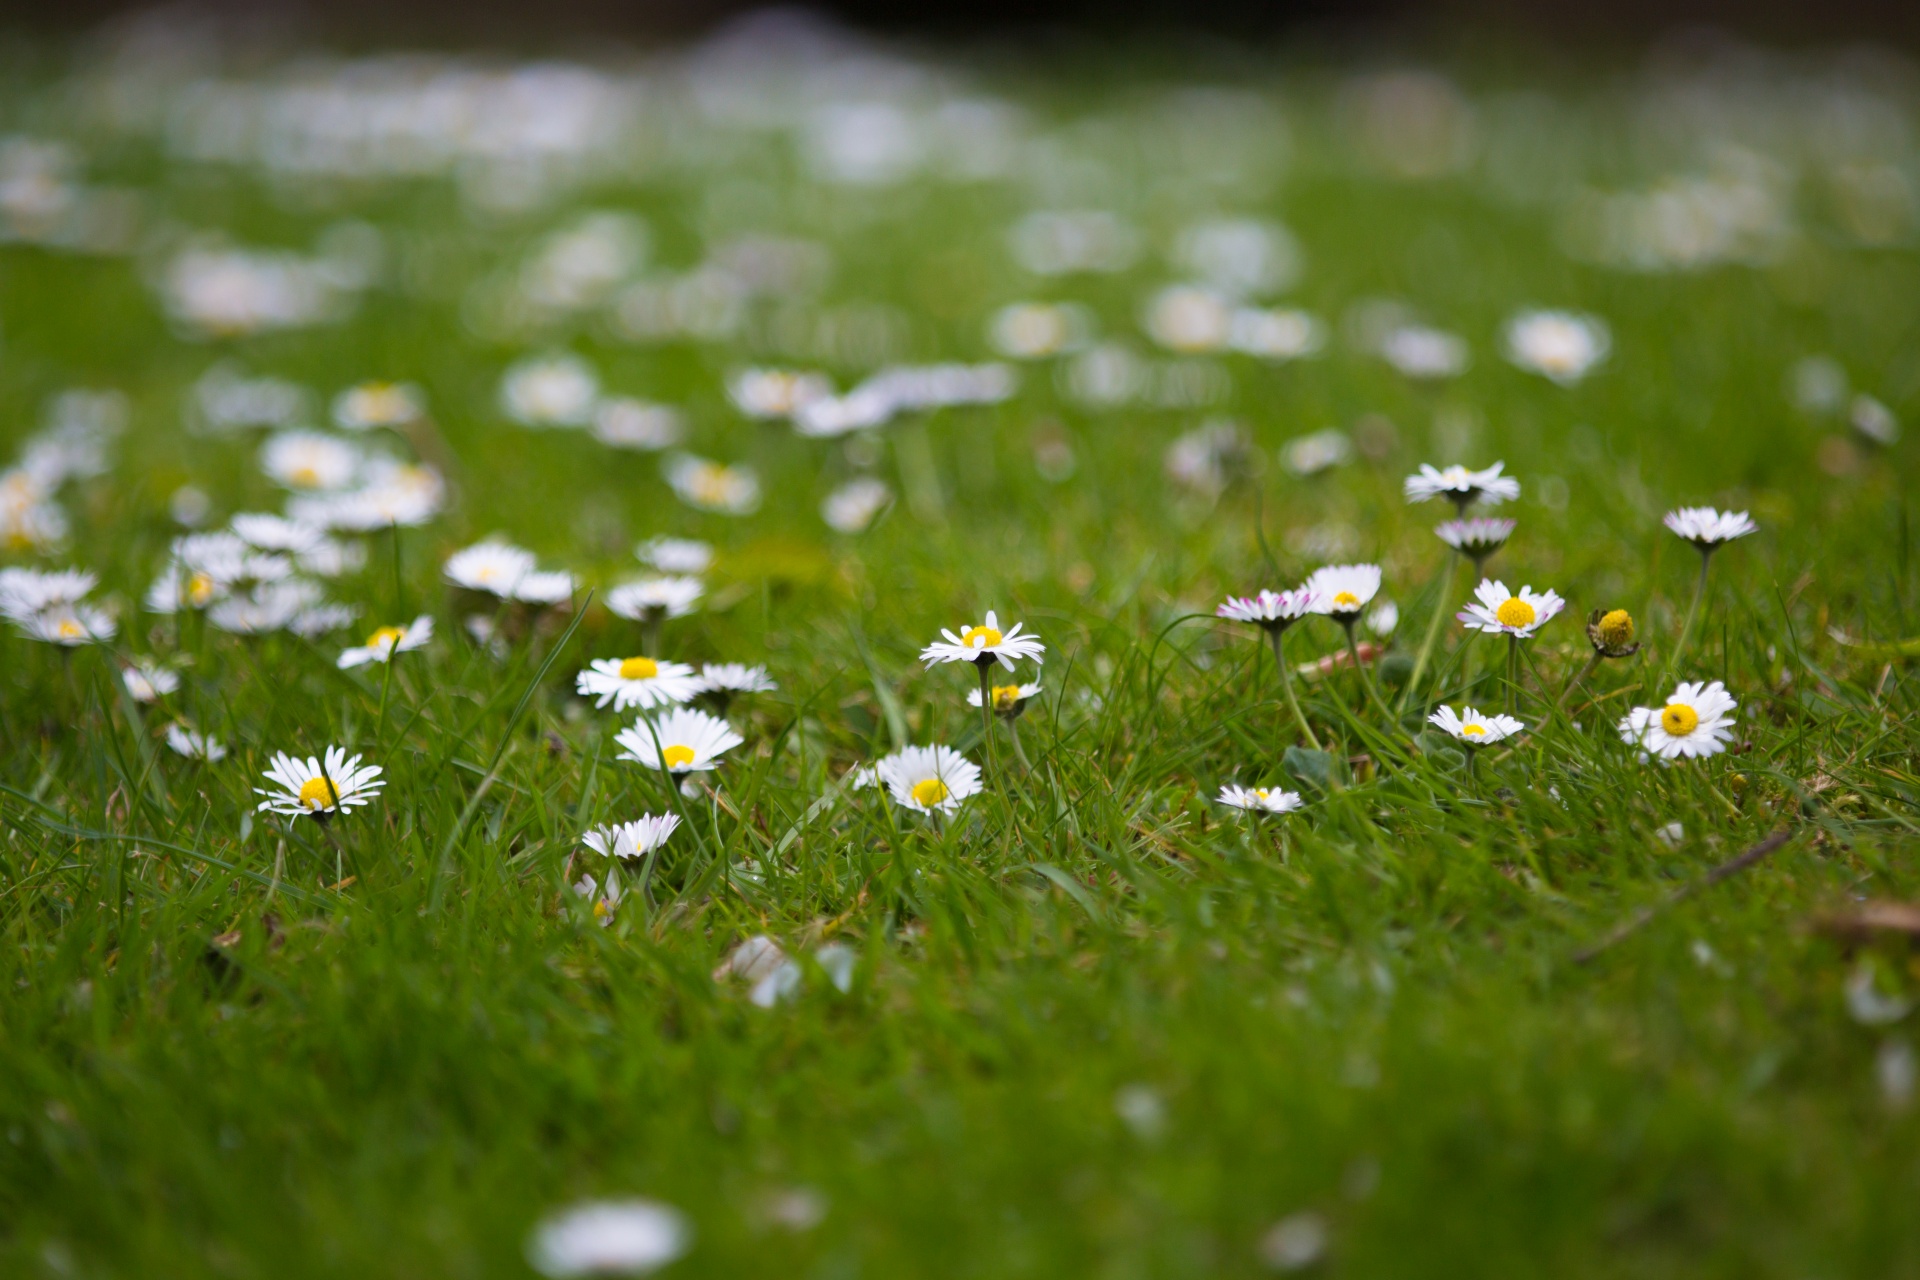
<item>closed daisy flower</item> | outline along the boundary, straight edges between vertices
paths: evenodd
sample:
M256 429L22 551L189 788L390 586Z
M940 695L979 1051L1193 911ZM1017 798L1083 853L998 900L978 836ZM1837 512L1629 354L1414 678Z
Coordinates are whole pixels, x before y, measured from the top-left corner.
M1225 785L1216 798L1217 802L1232 808L1260 813L1289 813L1302 807L1302 798L1298 793L1276 788L1246 788L1235 785Z
M708 771L717 767L718 756L745 741L724 720L699 710L676 708L652 720L643 718L617 735L616 742L625 749L621 757L649 767L677 773Z
M1710 683L1681 683L1662 708L1634 707L1617 725L1623 740L1663 760L1710 757L1723 751L1733 732L1734 712L1738 705L1718 680Z
M750 469L730 466L685 454L670 458L664 469L667 481L681 501L698 510L730 515L745 515L758 507L761 494L759 480Z
M603 708L611 703L618 711L634 707L644 710L684 703L701 691L700 682L689 665L641 656L596 660L577 675L577 691L583 696L596 697L596 705Z
M1023 624L1017 623L1009 630L1002 632L995 612L990 610L982 623L964 627L958 633L942 628L943 641L931 643L921 652L920 659L929 667L946 662L972 662L984 668L996 660L1011 671L1015 660L1028 659L1043 664L1044 644L1034 635L1022 634Z
M372 801L385 784L380 766L361 766L361 755L347 756L343 748L328 746L323 761L310 756L303 759L276 752L264 776L274 785L273 789L254 788L255 793L267 797L257 807L258 811L324 819L341 810L364 806Z
M419 387L406 383L372 381L360 384L341 392L332 403L332 414L336 425L344 429L358 431L376 428L397 428L419 420L426 413L425 395Z
M894 802L915 811L953 813L962 801L982 791L982 775L978 766L945 744L927 747L909 747L881 759L874 766L875 779L886 787Z
M1216 608L1216 616L1228 620L1255 624L1270 632L1283 631L1299 619L1317 611L1314 607L1316 597L1310 587L1283 592L1263 589L1254 596L1229 598Z
M624 859L633 859L646 855L662 845L680 823L679 815L672 813L657 815L647 814L634 821L591 828L582 834L582 844L602 856Z
M1446 521L1435 528L1436 534L1444 543L1479 565L1503 547L1517 525L1513 519L1479 517Z
M1010 719L1023 714L1026 703L1043 692L1040 683L1022 684L994 685L990 687L989 694L992 709L996 714ZM969 704L977 709L983 705L982 692L978 689L971 689L968 694Z
M344 650L338 660L339 669L345 670L372 663L386 663L397 653L415 650L425 646L432 639L433 625L430 615L421 615L407 626L382 626L369 635L365 645Z
M1704 552L1709 552L1728 542L1757 532L1757 526L1746 512L1721 512L1711 507L1694 507L1675 510L1666 514L1663 522L1667 528Z
M1351 625L1381 588L1382 568L1373 564L1352 564L1323 567L1312 574L1302 589L1311 597L1310 607L1313 612L1330 616L1343 625Z
M210 763L224 759L228 752L226 746L216 738L176 723L168 726L166 737L167 746L177 754L190 759L199 759Z
M138 662L122 669L122 682L128 693L138 703L149 704L176 691L180 684L180 676L173 670L147 662Z
M1469 628L1492 634L1504 634L1521 638L1529 637L1564 608L1566 602L1554 592L1535 593L1530 586L1523 586L1517 594L1510 592L1503 582L1484 579L1476 590L1476 601L1467 605L1456 617Z
M686 576L660 576L627 583L612 588L605 598L606 607L617 616L637 621L650 622L685 616L694 611L705 592L704 584L698 578Z
M1523 731L1525 727L1521 721L1511 716L1498 714L1484 715L1469 706L1457 714L1451 707L1442 705L1430 716L1428 721L1467 746L1482 747L1491 745Z
M1636 624L1630 613L1626 609L1595 610L1590 614L1587 625L1587 634L1597 656L1607 658L1624 658L1637 652L1641 645L1635 640Z
M1477 470L1456 464L1442 470L1423 463L1418 473L1404 479L1403 490L1408 502L1422 502L1438 497L1447 498L1462 509L1475 502L1491 505L1519 498L1520 484L1516 479L1502 475L1504 462L1497 462L1487 469Z

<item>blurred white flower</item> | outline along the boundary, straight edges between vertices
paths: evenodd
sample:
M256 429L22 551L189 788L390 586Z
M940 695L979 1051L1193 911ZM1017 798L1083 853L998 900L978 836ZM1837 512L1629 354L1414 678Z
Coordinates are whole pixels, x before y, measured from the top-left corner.
M1563 385L1576 384L1608 356L1611 346L1611 335L1605 323L1592 316L1563 311L1523 311L1509 320L1503 332L1503 347L1508 360L1521 369L1537 373Z
M686 432L681 415L671 407L621 397L602 400L594 414L591 432L597 440L612 447L645 451L657 451L678 445Z
M744 515L757 508L760 500L760 484L754 472L744 467L730 466L691 455L679 454L670 457L665 466L666 479L681 501L698 510L730 515Z
M884 482L872 477L856 477L842 485L825 498L821 507L822 517L831 528L843 534L854 534L863 531L892 500L892 490Z
M584 1202L548 1217L535 1228L527 1247L528 1262L544 1276L557 1278L583 1276L634 1275L650 1273L682 1256L691 1245L692 1231L684 1216L676 1209L647 1199Z
M569 353L554 354L527 358L512 365L504 374L499 394L502 411L513 421L529 427L584 427L591 422L600 397L599 378L585 360Z

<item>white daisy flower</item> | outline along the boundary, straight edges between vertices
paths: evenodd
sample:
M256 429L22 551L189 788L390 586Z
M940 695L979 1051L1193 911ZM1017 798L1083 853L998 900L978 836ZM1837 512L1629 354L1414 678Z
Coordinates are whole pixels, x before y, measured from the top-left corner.
M1316 570L1300 590L1312 596L1311 611L1330 616L1343 625L1351 625L1377 593L1381 585L1382 571L1378 565L1370 564L1331 565Z
M98 578L90 572L79 570L43 571L20 567L0 568L0 614L17 622L57 606L77 604L95 587Z
M1037 302L1017 302L1002 307L992 318L989 325L989 341L996 351L1009 358L1027 360L1042 359L1075 349L1084 344L1091 330L1091 323L1084 308L1075 305Z
M427 644L432 639L433 625L431 617L423 614L407 626L383 626L374 631L363 646L347 649L340 655L337 665L342 671L371 663L388 663L394 654L416 650Z
M343 493L298 495L288 503L289 516L330 529L363 532L393 527L416 527L432 519L445 506L446 484L438 471L427 465L397 463L390 459L373 459L367 466L365 481L357 488Z
M305 430L281 431L269 438L262 447L260 465L267 477L284 488L308 491L339 491L353 484L365 460L363 453L352 444L323 433Z
M738 372L729 379L727 390L729 397L742 414L755 419L776 419L790 417L812 403L833 396L833 385L821 374L786 370L751 368Z
M678 445L685 434L685 424L679 412L671 407L623 397L605 400L595 412L592 424L593 438L612 447L640 451L657 451Z
M1521 369L1542 375L1564 386L1576 383L1609 355L1611 340L1607 325L1596 317L1563 311L1541 310L1522 312L1509 320L1502 335L1506 359Z
M1010 671L1015 660L1030 659L1037 664L1043 663L1044 644L1034 635L1022 634L1023 624L1016 623L1009 631L1001 632L995 611L988 611L983 623L965 627L958 633L942 628L943 642L935 642L924 648L919 657L928 667L941 663L962 661L985 665L997 660Z
M587 426L600 399L598 377L590 366L580 357L565 353L526 359L511 366L503 377L499 397L503 412L514 421L530 428Z
M1225 785L1216 799L1218 803L1242 810L1269 813L1287 813L1302 808L1302 798L1298 793L1276 788L1245 788L1235 785Z
M611 925L624 894L615 870L609 868L603 885L591 874L585 875L571 886L575 894L590 902L593 916L603 928ZM587 1274L571 1272L549 1272L546 1274Z
M835 532L850 535L863 532L893 499L892 489L880 479L862 475L851 480L837 488L822 501L821 517Z
M1352 443L1347 433L1337 428L1326 428L1288 441L1279 451L1282 464L1296 476L1307 477L1348 462L1352 456Z
M639 858L662 846L681 821L677 814L666 813L659 815L646 814L634 821L592 828L583 833L582 842L586 847L603 856L625 859Z
M536 560L532 552L502 541L488 540L457 551L446 561L443 571L447 580L459 587L495 595L504 599L511 598L521 579L535 571Z
M1551 590L1536 594L1530 586L1524 586L1517 594L1510 592L1504 582L1483 579L1476 589L1476 601L1468 604L1456 617L1469 628L1488 633L1528 637L1565 608L1565 601Z
M626 749L620 758L634 761L651 768L663 768L676 774L712 770L717 766L719 756L745 740L724 720L702 711L685 708L675 708L652 720L642 718L616 736L616 742Z
M322 817L370 803L384 786L381 766L361 766L361 755L348 756L342 747L328 746L323 762L311 756L303 759L276 752L265 776L277 789L254 788L255 793L265 797L256 810L292 816Z
M1396 603L1387 599L1376 604L1366 613L1365 626L1376 635L1384 637L1393 634L1401 617Z
M1309 588L1302 588L1292 591L1278 592L1265 588L1252 597L1230 597L1216 608L1216 616L1224 619L1255 624L1269 631L1283 631L1301 618L1317 612L1315 595Z
M697 540L659 536L638 544L635 554L640 561L666 574L681 575L696 575L706 572L713 562L714 551L710 544Z
M231 532L249 546L263 551L296 554L311 551L327 541L325 530L319 526L270 513L247 512L234 515L230 522Z
M626 583L611 589L605 597L606 608L617 616L638 621L650 622L685 616L693 612L704 594L704 585L699 578L684 576L662 576Z
M320 586L302 579L259 584L247 591L219 599L208 608L206 616L209 623L218 629L236 634L263 634L290 629L295 620L308 611L325 606Z
M993 711L999 715L1012 718L1022 714L1027 702L1042 693L1042 685L1038 683L1023 684L993 685L990 690ZM968 705L978 709L982 704L982 693L977 687L968 691Z
M1214 290L1192 285L1177 285L1164 288L1147 303L1141 325L1157 344L1181 354L1199 354L1220 350L1227 345L1232 330L1233 308L1224 296Z
M1403 489L1408 502L1422 502L1437 497L1446 497L1462 509L1476 501L1489 505L1518 498L1521 490L1517 479L1502 475L1504 462L1497 462L1490 467L1479 471L1457 464L1441 469L1422 463L1419 473L1405 478Z
M908 747L881 759L873 767L876 780L885 785L895 803L917 811L953 813L965 799L982 791L982 777L980 767L944 744L926 747Z
M708 663L702 667L698 680L702 692L722 693L729 694L771 692L779 688L764 666L750 666L738 663Z
M1524 731L1525 725L1516 718L1505 715L1485 715L1470 707L1457 714L1451 707L1442 705L1430 715L1429 721L1454 738L1470 746L1488 746Z
M541 605L556 605L570 600L578 587L578 580L570 572L554 570L529 573L518 581L511 597L521 603Z
M109 613L95 606L80 604L57 604L39 613L14 620L19 630L31 638L67 647L75 647L111 640L117 632L117 623Z
M166 733L166 741L169 748L179 755L212 763L225 758L228 753L226 746L216 738L176 723L168 726Z
M326 602L308 606L299 610L286 624L286 630L292 634L308 638L316 638L351 625L359 615L358 606Z
M1445 521L1435 528L1436 535L1447 545L1478 564L1489 558L1504 546L1516 526L1514 519L1477 517Z
M1666 514L1663 521L1666 527L1704 552L1711 552L1727 542L1755 533L1758 527L1745 512L1722 512L1710 507L1678 508Z
M1663 708L1634 707L1617 725L1623 740L1661 759L1708 757L1722 752L1733 733L1734 711L1738 705L1718 680L1710 683L1681 683Z
M603 708L611 704L621 712L633 706L645 710L684 703L702 691L702 686L692 667L686 664L636 656L623 659L603 659L590 662L589 668L578 673L575 687L581 696L596 697L596 706Z
M332 417L337 426L347 430L362 431L377 428L398 428L419 420L426 414L425 393L415 384L380 381L369 381L344 390L332 402Z
M128 693L136 702L150 704L177 691L181 682L178 673L168 668L144 661L122 668L122 682Z
M1430 380L1454 377L1464 372L1471 363L1470 349L1466 340L1454 334L1422 325L1404 325L1392 329L1380 340L1378 354L1403 375L1413 379Z
M691 1243L692 1231L682 1213L668 1206L645 1199L584 1202L545 1219L535 1230L527 1245L528 1262L542 1275L555 1278L597 1275L634 1275L652 1272L683 1255Z
M759 506L761 493L758 479L750 469L725 465L691 455L679 454L669 459L665 467L665 477L681 501L698 510L730 515L745 515Z

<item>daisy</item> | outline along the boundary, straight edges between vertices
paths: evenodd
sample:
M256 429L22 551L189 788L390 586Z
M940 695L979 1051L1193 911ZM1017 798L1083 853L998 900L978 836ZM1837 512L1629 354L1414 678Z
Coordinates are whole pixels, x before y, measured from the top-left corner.
M988 332L990 344L1001 354L1013 359L1032 360L1046 358L1076 349L1084 343L1091 329L1090 319L1083 308L1074 305L1037 302L1017 302L1002 307L991 319Z
M1523 731L1525 724L1513 717L1499 714L1484 715L1469 706L1457 714L1450 706L1442 705L1429 716L1429 722L1464 744L1475 747L1489 746Z
M1418 473L1407 477L1402 485L1408 503L1423 502L1436 497L1447 497L1462 511L1476 501L1489 505L1517 499L1520 493L1520 483L1515 479L1501 474L1505 463L1497 461L1491 467L1478 471L1456 464L1441 470L1423 462Z
M298 495L288 503L288 515L330 529L362 532L393 527L417 527L432 519L445 506L446 484L437 469L421 464L402 464L390 459L373 459L366 468L366 480L357 488L343 493Z
M705 592L704 584L698 578L686 576L662 576L626 583L612 588L605 597L606 608L617 616L635 621L652 622L686 616L694 611Z
M1477 573L1483 562L1502 548L1516 527L1514 519L1477 517L1469 519L1456 519L1443 522L1435 530L1437 536L1452 549L1474 562Z
M1456 617L1469 628L1492 634L1505 634L1519 638L1529 637L1564 608L1566 602L1551 590L1536 594L1530 586L1524 586L1517 594L1511 593L1503 582L1483 579L1476 591L1477 600L1467 605Z
M1594 367L1606 359L1612 342L1607 325L1596 317L1563 311L1539 310L1522 312L1508 321L1502 337L1506 358L1519 368L1542 375L1564 386L1576 384Z
M122 682L129 695L141 704L150 704L177 691L181 679L175 671L149 662L139 661L122 669Z
M666 574L683 575L696 575L706 572L713 562L714 552L710 545L698 540L659 536L638 544L635 554L640 561Z
M457 586L510 599L520 580L535 570L536 560L531 552L504 542L489 540L468 547L454 553L445 563L443 570L446 579Z
M1034 635L1022 634L1023 624L1017 623L1008 631L1001 632L995 611L989 610L981 624L964 627L958 634L943 628L944 642L935 642L924 648L919 657L927 667L942 663L962 661L975 663L981 670L984 681L986 669L996 660L1011 671L1015 660L1029 659L1038 664L1043 663L1044 644Z
M1373 564L1329 565L1315 571L1300 590L1311 596L1311 612L1329 616L1349 629L1379 590L1382 577L1381 567Z
M585 1202L548 1217L536 1228L527 1245L527 1260L543 1276L556 1278L597 1275L634 1275L654 1271L686 1253L693 1232L682 1214L669 1206L642 1199Z
M686 664L636 656L623 659L604 659L592 661L587 669L578 673L576 687L579 695L596 697L596 706L603 708L611 704L621 712L633 706L645 710L685 703L701 691L701 684L692 667Z
M1598 658L1624 658L1637 652L1641 646L1635 641L1636 625L1631 614L1626 609L1594 610L1590 614L1587 625L1587 634Z
M226 746L216 738L176 723L168 726L166 733L166 743L175 753L187 758L201 760L211 763L223 759L228 753Z
M1472 362L1468 343L1461 337L1438 329L1420 325L1405 325L1393 329L1381 339L1378 354L1403 375L1413 379L1430 380L1454 377L1464 372Z
M239 513L229 521L232 533L248 546L262 551L292 554L311 552L328 541L324 528L316 525L270 513Z
M32 638L70 648L111 640L117 632L117 624L111 615L102 609L82 603L54 605L42 612L13 620L22 633Z
M853 479L836 489L821 504L822 519L837 532L848 535L857 534L868 528L893 497L892 489L881 480L867 475Z
M586 847L603 856L625 859L639 858L662 846L681 821L676 813L657 815L647 814L634 821L587 829L582 836L582 842Z
M729 466L690 455L682 454L671 457L665 467L666 479L682 502L698 510L730 515L745 515L759 506L761 493L759 481L750 469Z
M776 419L790 417L811 403L833 396L833 385L821 374L772 369L745 369L729 379L727 390L730 399L743 415L758 419Z
M515 584L511 598L520 603L540 605L555 605L568 601L578 588L578 581L571 573L564 571L536 571L525 575Z
M97 584L96 575L82 570L42 571L18 567L0 568L0 614L17 621L33 616L55 606L75 604L82 600Z
M1648 754L1669 761L1680 757L1701 758L1719 754L1732 736L1736 703L1718 680L1710 683L1680 683L1663 708L1634 707L1617 725L1624 742L1642 747Z
M1663 522L1668 529L1689 542L1704 553L1710 553L1726 543L1757 532L1758 527L1745 512L1721 512L1711 507L1678 508L1666 514Z
M1315 608L1316 598L1311 588L1303 588L1283 593L1265 589L1250 597L1230 597L1216 608L1216 616L1224 619L1255 624L1270 632L1283 632L1300 618L1321 611Z
M209 623L218 629L234 634L255 635L290 629L293 623L309 611L325 605L320 586L309 581L290 580L258 585L246 591L220 599L208 608L206 616ZM351 620L352 614L347 612L345 619Z
M419 421L426 413L425 393L417 386L409 383L369 381L343 391L333 400L332 415L337 426L347 430L362 431L377 428L397 428Z
M750 666L738 663L708 663L702 667L698 680L702 692L727 694L770 692L776 691L778 687L764 666Z
M616 742L626 749L621 757L652 768L663 768L673 773L709 771L717 767L717 757L744 741L724 720L699 710L675 707L655 720L642 718L616 736Z
M311 756L304 760L277 752L264 776L276 786L276 790L255 788L255 793L268 797L257 806L258 811L294 816L311 816L322 820L340 811L369 804L384 785L381 766L361 766L361 755L347 756L343 748L328 746L323 762Z
M680 413L670 407L627 398L617 398L603 402L595 412L592 424L592 435L600 442L616 448L644 451L656 451L672 447L680 442L686 431Z
M953 813L965 799L982 791L981 768L945 744L927 747L908 747L883 758L874 765L875 779L885 786L895 803L920 812Z
M1245 788L1235 785L1224 785L1217 798L1217 802L1233 808L1260 813L1286 813L1295 811L1302 807L1302 798L1298 793L1276 788Z
M586 426L591 420L600 397L598 377L590 366L578 356L566 353L523 360L510 367L504 375L499 393L502 410L511 420L531 428Z
M574 893L591 904L592 915L602 927L610 926L624 894L615 871L610 867L602 885L592 874L583 875L572 887ZM584 1274L584 1272L548 1272L548 1274Z
M262 448L260 466L268 478L285 488L296 490L338 491L348 487L355 481L365 458L359 449L335 437L309 430L290 430L271 436Z
M994 713L1006 719L1013 719L1023 714L1026 703L1043 692L1041 683L994 685L990 688L991 707ZM968 692L968 704L978 709L982 705L982 695L980 690L974 689Z
M411 624L404 626L383 626L374 631L363 646L345 649L340 656L337 665L342 670L354 668L370 663L388 663L394 654L415 650L425 646L432 639L433 625L430 615L420 615Z

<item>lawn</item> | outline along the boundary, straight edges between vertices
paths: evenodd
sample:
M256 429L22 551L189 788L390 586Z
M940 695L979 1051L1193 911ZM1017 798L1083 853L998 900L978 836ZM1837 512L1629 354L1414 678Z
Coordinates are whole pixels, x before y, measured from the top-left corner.
M639 1202L628 1268L672 1275L1897 1277L1920 1271L1920 1123L1915 1109L1920 764L1912 422L1920 409L1920 92L1894 56L1677 45L1640 61L1492 52L1423 68L1278 49L908 53L767 19L684 51L563 61L313 54L152 22L77 46L12 43L0 103L0 599L12 620L0 642L0 1272L81 1277L513 1276L580 1273L584 1205ZM1349 563L1380 566L1380 592L1333 583L1284 631L1216 617L1220 604ZM923 661L949 630L956 644L1043 642L984 682L1040 685L1011 716L970 707L977 649ZM1433 533L1458 513L1515 522L1480 574ZM1419 467L1499 464L1517 499L1483 476L1455 502L1407 500ZM1708 557L1662 521L1699 505L1751 517ZM1460 740L1427 718L1441 706L1519 720ZM1479 633L1456 620L1486 576L1487 613L1526 635ZM1256 788L1285 813L1223 804L1226 787ZM652 814L678 819L666 834L603 829Z

